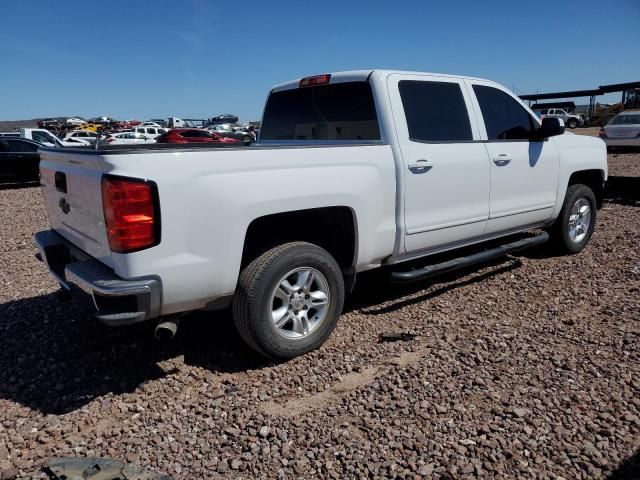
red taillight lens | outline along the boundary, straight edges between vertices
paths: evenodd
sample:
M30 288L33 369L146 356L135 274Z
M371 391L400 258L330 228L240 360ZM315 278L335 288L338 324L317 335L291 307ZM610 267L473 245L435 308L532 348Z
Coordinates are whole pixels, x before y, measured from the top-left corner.
M607 135L604 129L602 127L599 131L599 137L606 138L607 138Z
M159 220L157 198L157 191L154 183L135 179L106 176L102 180L102 197L105 222L110 249L117 253L127 253L151 247L159 243Z
M331 74L325 74L309 77L302 78L299 84L299 87L306 87L318 85L325 85L330 82Z

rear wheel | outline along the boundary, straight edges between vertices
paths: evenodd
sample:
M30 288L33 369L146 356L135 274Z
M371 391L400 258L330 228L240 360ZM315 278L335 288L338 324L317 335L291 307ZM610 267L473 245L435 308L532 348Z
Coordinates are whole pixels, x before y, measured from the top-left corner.
M567 190L562 209L551 230L552 237L555 244L563 253L573 254L578 253L583 250L591 238L596 222L596 201L594 193L588 186L580 184L570 185Z
M233 314L236 327L241 336L252 348L271 358L286 359L301 355L317 348L325 342L336 326L344 301L344 283L341 270L331 255L322 248L306 242L292 242L273 248L252 261L241 273L233 305Z

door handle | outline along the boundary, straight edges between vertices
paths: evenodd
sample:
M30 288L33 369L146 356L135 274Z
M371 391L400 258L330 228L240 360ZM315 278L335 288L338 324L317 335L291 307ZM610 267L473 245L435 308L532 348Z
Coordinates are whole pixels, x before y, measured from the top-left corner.
M494 163L498 166L504 166L508 165L511 161L512 159L509 155L505 154L501 154L493 158Z
M408 169L413 173L417 174L426 172L430 170L433 166L433 164L427 160L421 159L415 162L408 165Z

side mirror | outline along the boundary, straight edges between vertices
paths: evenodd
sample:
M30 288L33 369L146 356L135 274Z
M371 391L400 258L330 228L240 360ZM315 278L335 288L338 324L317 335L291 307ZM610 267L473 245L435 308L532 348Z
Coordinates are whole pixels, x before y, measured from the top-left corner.
M543 139L563 134L565 130L564 122L561 118L553 117L546 117L542 119L541 126L539 130L539 136Z

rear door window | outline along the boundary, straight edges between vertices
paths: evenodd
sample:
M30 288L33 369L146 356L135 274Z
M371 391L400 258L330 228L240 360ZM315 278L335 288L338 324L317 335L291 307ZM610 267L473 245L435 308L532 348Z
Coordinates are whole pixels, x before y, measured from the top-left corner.
M410 80L401 80L399 84L399 90L403 105L410 139L414 141L445 142L468 141L472 140L472 134L469 116L459 83Z
M481 85L473 85L473 89L477 98L482 114L487 132L488 140L530 140L535 129L535 123L529 114L514 98L502 91L492 87Z
M343 140L380 140L380 133L372 90L369 82L349 82L286 90L272 93L267 102L261 132L261 140L295 140L310 141Z

